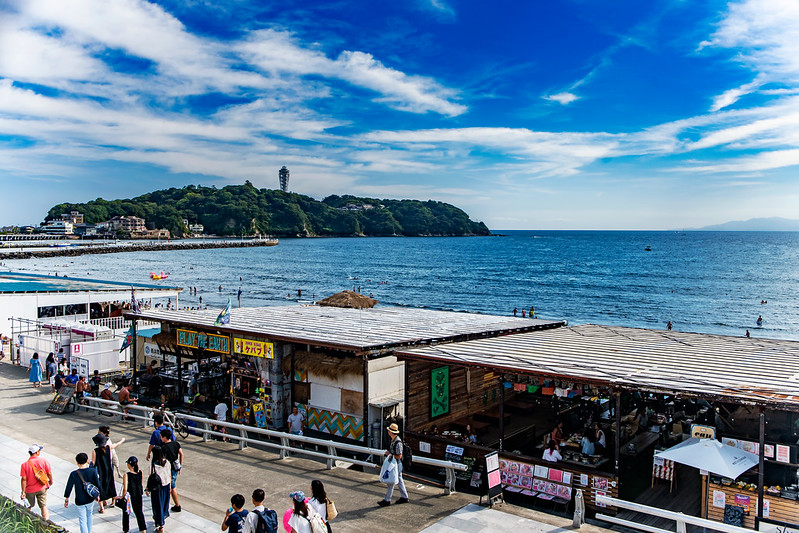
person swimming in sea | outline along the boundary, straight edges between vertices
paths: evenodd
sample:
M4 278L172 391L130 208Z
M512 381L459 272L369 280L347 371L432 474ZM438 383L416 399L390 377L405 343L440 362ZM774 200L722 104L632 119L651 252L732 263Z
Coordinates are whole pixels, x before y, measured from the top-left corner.
M762 326L763 320L762 316L760 314L757 319L756 323L758 326Z

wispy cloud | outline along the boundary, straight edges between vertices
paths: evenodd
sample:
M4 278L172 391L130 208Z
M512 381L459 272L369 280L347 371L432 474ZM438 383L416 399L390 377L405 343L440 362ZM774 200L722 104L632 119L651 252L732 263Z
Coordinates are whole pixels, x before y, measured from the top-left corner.
M557 102L563 105L567 105L579 99L579 97L572 93L568 92L563 92L559 93L545 96L544 98L548 100Z

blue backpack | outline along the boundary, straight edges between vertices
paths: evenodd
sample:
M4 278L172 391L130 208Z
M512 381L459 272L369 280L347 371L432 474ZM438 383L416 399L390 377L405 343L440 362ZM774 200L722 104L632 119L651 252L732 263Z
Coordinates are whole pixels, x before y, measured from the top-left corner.
M264 511L260 511L252 510L258 517L255 533L278 533L278 519L276 511L269 509L265 509Z

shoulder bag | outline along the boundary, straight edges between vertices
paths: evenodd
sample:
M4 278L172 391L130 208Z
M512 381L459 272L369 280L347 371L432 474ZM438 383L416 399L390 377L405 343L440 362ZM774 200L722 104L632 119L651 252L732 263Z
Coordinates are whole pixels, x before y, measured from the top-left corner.
M151 468L151 473L148 477L146 487L147 492L153 492L161 489L162 485L160 477L155 471L155 465L153 462Z
M49 486L49 478L45 470L37 468L29 458L28 462L33 472L35 479L45 486Z
M327 520L329 521L334 519L337 517L338 513L334 502L328 498L326 500L326 504Z
M82 476L79 470L76 470L76 472L83 485L84 489L90 497L94 500L98 500L100 496L100 492L99 488L92 483L85 481Z

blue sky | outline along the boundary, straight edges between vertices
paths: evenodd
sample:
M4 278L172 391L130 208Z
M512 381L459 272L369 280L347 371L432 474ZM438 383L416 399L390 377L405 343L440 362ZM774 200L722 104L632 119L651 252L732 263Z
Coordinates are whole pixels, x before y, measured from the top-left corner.
M277 170L284 164L292 171L290 190L316 197L345 193L386 198L434 199L454 203L493 229L675 229L772 215L799 219L799 4L793 0L552 2L416 0L402 2L316 1L97 0L0 0L0 182L5 192L0 224L38 223L52 204L135 196L158 188L250 182L259 187L277 188Z

